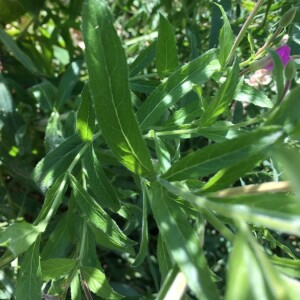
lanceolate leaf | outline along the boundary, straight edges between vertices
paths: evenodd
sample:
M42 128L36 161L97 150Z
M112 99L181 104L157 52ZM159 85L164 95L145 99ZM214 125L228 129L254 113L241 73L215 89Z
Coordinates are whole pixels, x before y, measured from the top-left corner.
M76 201L82 213L88 224L96 235L99 230L99 240L104 237L107 239L107 245L103 245L109 248L111 244L115 248L116 247L120 250L128 251L126 250L136 243L126 237L115 222L99 205L83 188L79 182L74 177L70 175L71 180L71 184L73 189Z
M62 258L56 258L52 259L49 259L41 262L41 264L42 276L44 280L57 279L63 276L67 276L77 265L78 264L78 260L74 259Z
M120 201L118 196L114 188L111 183L108 179L96 155L92 146L92 144L87 150L84 156L84 162L87 173L88 178L90 187L95 195L98 202L103 207L111 209L113 211L118 211L120 208Z
M61 79L60 83L59 84L57 97L56 101L56 105L55 105L57 110L61 109L66 100L70 97L72 91L79 78L81 68L82 64L82 61L74 61L69 65Z
M52 215L55 213L58 207L61 203L63 199L65 191L67 187L67 179L64 173L63 175L58 178L54 184L48 191L46 194L46 197L43 205L41 210L40 211L36 220L35 219L35 224L38 224L43 221L47 223Z
M105 274L100 270L95 268L89 267L82 267L81 270L81 274L86 282L88 286L89 289L94 293L104 299L120 299L124 297L117 293L116 293L109 284L108 280L106 278Z
M171 25L167 19L162 15L160 15L160 19L158 35L156 54L156 64L159 75L163 77L170 72L174 71L178 65L178 59L176 45L176 39Z
M34 170L33 176L35 180L40 186L43 191L46 191L61 175L65 173L70 166L73 161L75 157L84 145L82 141L78 135L73 135L65 141L58 147L44 157L37 165Z
M127 168L133 172L144 175L152 175L154 171L150 158L149 152L141 135L131 104L131 98L129 89L127 64L123 48L115 30L113 26L113 20L104 0L89 0L85 2L83 10L83 31L86 48L86 59L89 75L89 85L95 109L95 113L103 135L116 156Z
M199 299L219 299L217 290L210 276L210 271L207 265L204 254L200 246L199 238L197 236L186 216L182 212L174 200L172 200L162 186L156 184L153 189L153 194L150 198L151 207L158 226L166 245L174 260L178 265L180 269L185 275L189 285L192 290Z
M28 250L24 255L18 277L16 289L16 299L29 300L41 300L41 287L42 283L41 276L40 259L39 255L40 237L38 237L35 242Z
M214 144L194 152L186 156L174 163L174 165L161 177L163 177L171 181L177 181L189 178L197 178L201 176L205 176L211 174L224 168L229 167L245 159L251 155L254 155L265 151L283 136L283 133L281 127L271 126L255 130L255 131L245 134L241 136L218 144Z
M142 51L138 57L132 62L129 68L130 68L130 77L132 77L136 75L151 63L151 61L155 58L156 50L156 42L153 42L152 44Z
M273 103L269 97L261 90L257 89L246 84L242 84L240 91L236 94L234 99L238 101L245 102L249 102L257 106L262 107L271 108L273 107Z
M23 221L22 223L16 223L8 227L5 231L0 234L0 246L7 246L14 255L16 257L27 250L35 241L40 232L39 228Z
M299 99L300 87L299 85L291 91L280 105L274 111L270 117L266 122L268 124L284 125L286 131L290 133L294 133L300 136L300 131L299 127L300 125L300 121L299 116L300 112Z
M144 180L141 182L143 193L143 207L142 224L141 239L139 252L138 253L133 264L134 267L139 266L144 260L148 252L148 239L149 241L148 232L148 203L149 193L148 188Z
M228 19L226 13L221 5L216 4L218 3L213 3L216 5L220 8L222 15L224 24L220 31L219 40L220 51L219 54L219 58L221 66L224 67L226 60L227 59L233 44L234 40L234 36Z
M15 57L27 70L34 74L38 74L39 73L36 67L30 57L20 49L16 42L1 28L0 29L0 40L5 46Z
M232 101L236 90L239 78L239 65L237 60L235 60L234 64L227 77L225 81L221 86L218 91L216 95L205 110L202 117L201 122L201 126L207 126L213 123L219 115L221 115Z
M137 112L137 116L141 129L145 130L156 123L170 106L174 105L180 98L192 90L194 84L203 84L211 77L214 72L220 68L220 67L215 50L210 50L202 55L198 58L185 65L176 71L164 82L159 85L156 90L153 91Z
M77 122L76 124L77 130L81 137L83 141L92 141L93 134L95 127L95 119L94 110L90 93L88 85L86 85L83 90L81 96L81 102L77 115Z

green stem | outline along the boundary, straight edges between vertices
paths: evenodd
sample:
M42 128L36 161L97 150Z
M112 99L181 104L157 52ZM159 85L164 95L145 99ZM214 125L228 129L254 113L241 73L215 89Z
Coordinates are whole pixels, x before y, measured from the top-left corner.
M266 42L256 53L255 55L256 59L260 58L264 53L271 45L278 35L282 32L283 28L280 26L279 26L274 33Z
M235 236L230 229L223 224L212 212L207 209L204 208L200 209L200 210L210 224L216 228L226 239L232 243L233 243Z
M233 56L235 51L238 47L240 43L243 38L246 31L249 25L250 25L264 1L265 0L258 0L254 8L246 20L239 33L235 40L235 41L231 50L226 61L225 65L229 63L229 62Z

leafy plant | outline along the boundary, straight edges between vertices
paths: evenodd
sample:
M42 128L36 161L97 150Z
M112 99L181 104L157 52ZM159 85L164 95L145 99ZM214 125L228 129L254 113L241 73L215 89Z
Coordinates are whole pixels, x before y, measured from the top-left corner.
M0 87L0 106L1 222L0 233L1 299L280 299L298 299L300 206L299 201L299 150L300 124L298 63L299 55L299 12L296 1L285 3L281 1L221 1L217 4L197 1L113 1L98 0L70 1L47 0L34 7L30 1L14 1L21 9L16 16L1 18L4 27L0 29L2 71ZM288 55L283 59L281 51L276 51L285 32L289 34ZM271 77L269 85L257 86L257 71Z

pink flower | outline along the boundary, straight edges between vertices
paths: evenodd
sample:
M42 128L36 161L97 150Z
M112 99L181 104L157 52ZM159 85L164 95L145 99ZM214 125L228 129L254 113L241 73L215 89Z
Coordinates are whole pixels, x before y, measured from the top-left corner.
M279 47L276 51L280 58L284 66L288 65L287 64L290 60L290 53L291 49L290 48L288 45L284 45L280 47ZM273 62L271 62L266 66L263 68L269 71L271 71L272 70L274 66Z

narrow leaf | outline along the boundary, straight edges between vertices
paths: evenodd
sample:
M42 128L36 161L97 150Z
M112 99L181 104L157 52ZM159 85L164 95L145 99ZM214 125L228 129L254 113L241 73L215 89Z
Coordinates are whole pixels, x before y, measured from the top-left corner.
M251 171L258 162L263 159L265 153L259 153L259 154L249 157L242 161L227 168L225 168L219 171L212 177L209 180L203 187L201 190L207 192L211 192L219 190L228 186L232 184L246 173Z
M7 246L12 253L16 257L27 250L35 241L38 236L40 232L39 228L23 221L22 223L16 223L8 227L4 232L0 233L0 246Z
M92 146L92 144L87 150L84 156L84 165L86 169L89 181L89 185L96 197L96 199L101 206L101 207L108 208L115 212L119 210L121 206L120 205L120 200L117 193L109 180L106 175L96 155Z
M172 264L171 259L169 254L165 243L163 240L161 233L160 232L158 236L157 247L157 259L159 267L160 273L163 282L163 280L164 280L171 269L172 268Z
M45 245L43 247L41 254L41 258L44 260L52 258L64 257L68 255L73 245L68 229L68 225L74 227L74 223L70 224L66 223L69 221L65 213L58 221L53 229L50 235L46 241ZM76 220L76 225L80 226L80 220ZM78 239L78 234L76 237L76 242Z
M129 89L127 64L124 51L118 36L113 26L113 21L109 10L106 5L106 1L100 0L91 0L85 2L83 10L83 31L86 48L86 59L89 75L89 85L95 109L95 113L103 135L111 149L123 165L133 172L144 175L152 175L154 171L150 158L150 154L142 137L135 117L131 103L131 98Z
M0 107L1 107L0 111L0 115L1 117L4 116L4 117L13 112L13 101L10 93L7 87L4 82L2 75L0 75Z
M65 173L70 166L74 159L78 153L82 149L84 145L78 135L73 135L65 141L58 147L44 157L37 165L34 170L33 176L36 182L40 185L41 189L45 192L61 175Z
M158 86L156 90L153 91L137 112L137 116L141 130L145 130L156 123L170 106L174 105L179 99L192 90L194 84L200 85L206 82L212 75L216 71L221 67L217 59L216 52L215 50L211 50L185 65L176 71L165 81Z
M283 133L280 127L274 126L261 128L249 133L241 135L241 136L218 144L214 144L193 152L174 163L173 165L162 177L172 181L177 181L189 178L197 178L201 176L205 176L220 170L224 168L229 167L245 159L250 155L254 155L265 151L269 148L282 137Z
M55 106L58 111L61 109L65 102L70 96L73 89L79 78L80 72L82 65L82 61L73 61L68 67L62 77L59 84L58 89L57 97L56 101Z
M104 237L105 237L108 243L107 243L106 247L110 248L110 245L124 251L128 251L126 250L136 243L126 237L115 222L99 205L83 188L76 178L71 175L70 174L71 182L77 204L80 209L82 214L84 218L95 234L99 231L99 240Z
M40 259L39 255L40 237L38 237L33 244L28 250L25 254L22 261L18 276L16 288L16 299L29 300L41 300L41 284L42 286L41 274Z
M235 96L235 100L242 102L248 103L248 102L260 107L272 108L273 107L273 103L269 97L262 91L260 90L245 84L242 84L240 91Z
M107 299L115 300L123 298L120 294L116 293L109 284L109 283L104 273L98 269L90 267L82 267L81 269L81 273L88 286L89 289L94 293L102 298Z
M172 27L168 20L162 15L160 15L160 21L158 31L158 35L156 53L156 66L159 74L162 78L168 74L176 69L178 65L178 59L176 45L176 40L174 32Z
M35 224L38 224L43 221L47 223L52 215L54 214L61 203L63 199L64 194L67 187L67 179L64 173L63 175L58 178L51 188L47 191L45 200L36 220L35 219Z
M8 51L10 51L21 64L29 71L34 74L38 74L39 72L30 57L22 51L14 40L1 28L0 29L0 39L3 44L4 44Z
M62 258L52 258L54 259L50 259L42 261L41 262L41 267L43 280L47 281L53 279L58 279L58 278L66 276L74 270L78 263L78 260L74 259Z
M273 61L274 67L272 73L274 79L276 83L277 93L277 101L280 101L284 88L284 66L278 54L273 50L269 50L271 56Z
M153 188L153 194L150 198L151 207L156 221L167 247L171 254L174 260L178 265L181 271L185 274L189 286L198 298L205 299L219 299L218 292L210 276L210 271L207 265L204 254L200 246L199 240L187 218L178 207L175 201L169 197L163 187L156 183Z
M154 59L156 55L156 42L153 42L152 44L143 50L131 64L129 67L130 71L130 77L132 77L136 75L150 64Z
M239 64L237 60L235 60L234 64L227 77L224 83L220 87L216 95L205 110L202 116L201 122L201 126L207 126L213 123L219 115L221 115L232 101L238 84L239 78Z
M232 47L234 40L234 36L228 19L226 13L221 5L214 3L214 4L218 6L221 11L223 19L224 24L220 31L219 38L219 45L220 49L219 56L219 60L222 67L224 67L227 59Z
M83 90L81 96L81 102L77 115L77 121L76 125L77 131L80 135L83 141L92 141L93 133L95 129L95 118L93 105L89 90L88 85L86 85Z
M283 125L287 132L291 134L295 133L300 137L300 121L299 117L300 113L299 99L300 89L299 85L293 89L287 96L284 100L274 111L266 122L266 124Z
M142 185L143 195L143 204L142 225L142 232L141 237L140 248L138 253L133 263L132 262L133 267L137 267L138 266L143 262L145 258L148 253L148 243L149 239L148 234L148 203L149 193L148 189L144 180L142 180L141 185Z

